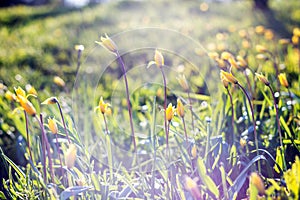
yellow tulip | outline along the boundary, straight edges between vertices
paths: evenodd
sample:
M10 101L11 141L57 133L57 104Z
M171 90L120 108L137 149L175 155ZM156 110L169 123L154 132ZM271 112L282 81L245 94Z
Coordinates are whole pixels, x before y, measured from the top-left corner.
M155 64L158 66L156 67L160 67L164 66L164 58L161 52L157 50L155 52L154 58Z
M172 103L169 103L168 108L167 106L165 113L166 111L166 119L170 122L172 119L174 115L175 111L174 106L173 108Z
M30 115L34 116L36 114L36 110L30 101L28 100L24 97L20 95L17 95L17 99L18 99L21 105L21 106L26 112L27 113Z
M241 56L239 54L236 58L238 62L239 66L244 67L242 68L246 68L248 64L247 64L246 60Z
M238 82L238 80L230 73L226 72L222 70L221 69L220 77L221 75L221 80L223 79L228 82L235 84L239 83Z
M185 75L182 75L177 78L177 79L182 88L186 91L190 90L189 89L189 86L187 81Z
M55 76L53 79L53 82L57 85L61 87L64 87L65 85L65 81L61 78L59 76Z
M53 134L57 134L58 132L57 124L56 123L54 119L50 118L48 120L48 125L50 130Z
M262 82L266 85L268 85L266 86L270 85L270 83L266 77L261 74L255 73L255 74L261 82Z
M253 172L252 172L250 176L250 183L254 185L261 194L264 194L265 192L265 187L263 182L261 178L258 174L259 173Z
M109 51L115 54L116 52L117 54L117 46L111 38L107 36L109 35L105 34L105 37L101 36L100 39L101 41L100 42L96 41L96 43L104 47L105 48Z
M267 48L262 45L256 45L256 51L260 53L264 53L267 52Z
M18 96L22 96L22 97L26 98L26 93L19 85L18 88L14 88L15 92L17 96L18 98Z
M65 163L67 167L67 168L71 168L74 167L76 158L77 150L76 146L74 144L70 144L70 145L65 155Z
M176 112L180 117L184 117L184 107L180 99L178 97L177 101L177 105Z
M234 56L230 53L226 51L225 51L221 53L221 59L226 60L228 60Z
M54 104L58 102L57 98L55 97L51 97L49 98L48 98L44 101L40 104Z
M185 178L185 187L191 194L194 198L195 199L201 199L201 195L197 184L193 179L187 176Z
M289 88L289 84L287 80L286 75L285 73L280 73L278 76L279 81L281 85L287 88L288 86Z

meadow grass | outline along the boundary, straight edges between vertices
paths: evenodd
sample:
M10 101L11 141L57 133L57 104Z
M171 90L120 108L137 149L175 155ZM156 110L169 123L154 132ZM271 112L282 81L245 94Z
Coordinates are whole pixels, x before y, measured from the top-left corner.
M76 199L220 199L262 198L267 199L280 198L299 199L299 154L300 150L299 111L299 75L300 65L298 4L293 1L289 4L271 3L273 11L267 15L251 9L250 2L220 3L204 4L192 1L172 3L164 1L146 2L131 2L123 1L74 10L65 10L54 7L29 8L19 7L3 9L1 20L0 43L10 48L0 50L1 78L0 96L1 130L5 135L1 138L2 187L1 198ZM268 24L270 20L286 19L282 26L287 28L277 32L275 24ZM84 44L80 57L75 44ZM16 156L8 157L14 144ZM283 9L291 10L292 16L286 15ZM148 26L155 26L155 29L138 29ZM99 39L105 32L110 35ZM127 29L134 29L127 32L118 33ZM147 69L149 63L156 64Z

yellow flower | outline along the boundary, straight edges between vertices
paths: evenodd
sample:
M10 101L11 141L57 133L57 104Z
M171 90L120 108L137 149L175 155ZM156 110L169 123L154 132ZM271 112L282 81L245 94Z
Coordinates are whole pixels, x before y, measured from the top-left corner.
M246 60L241 56L239 54L236 58L238 62L238 65L244 68L246 68L248 64L247 64Z
M192 179L190 177L186 176L185 179L185 187L191 194L194 198L195 199L201 199L201 195L198 187L196 182Z
M285 45L290 43L290 40L285 38L281 38L283 39L279 39L278 43L282 45Z
M267 48L262 45L256 45L256 51L260 53L264 53L267 52Z
M76 146L74 144L70 144L70 145L65 155L65 163L67 167L67 168L71 168L74 167L76 158L77 150Z
M19 85L18 88L14 88L15 92L17 96L18 98L18 96L22 96L22 97L26 98L26 93Z
M258 174L259 173L253 172L252 172L250 176L250 183L254 185L261 194L264 194L265 192L265 187L263 182L261 178Z
M261 82L262 82L266 85L268 85L266 86L270 85L270 82L268 80L265 76L261 74L255 73L255 74Z
M218 57L219 59L219 54L216 52L209 52L208 55L211 59L216 60Z
M110 106L110 104L108 103L104 103L103 98L102 96L99 101L99 104L96 108L97 111L99 109L102 114L104 114L108 112L108 106Z
M224 60L222 59L217 58L216 61L219 67L222 69L226 68L226 64Z
M255 28L255 32L258 34L263 34L265 30L264 26L259 25L261 26L256 26Z
M53 82L57 85L61 87L64 87L65 85L65 81L61 78L59 76L55 76L53 79Z
M49 118L48 121L48 125L50 130L53 134L57 134L58 132L57 124L56 123L54 119L53 118Z
M166 119L170 122L172 119L174 115L175 111L174 106L173 108L172 103L169 103L168 108L167 106L165 113L166 111Z
M155 64L158 66L156 67L160 67L164 66L164 58L161 52L157 50L155 52L154 58Z
M238 80L230 73L226 72L222 70L221 70L220 74L221 78L221 80L223 79L228 82L235 84L239 83L238 82Z
M292 43L295 45L297 45L299 42L299 37L297 35L293 35L291 41L292 39Z
M105 34L105 37L101 36L100 39L101 41L100 42L96 41L95 42L100 45L107 49L109 51L115 54L117 53L117 46L111 38L107 36L109 35Z
M239 65L238 64L233 57L230 57L228 60L229 64L230 62L231 67L233 67L237 69L239 69Z
M197 146L194 144L191 150L191 154L194 159L196 158L197 154Z
M248 49L252 46L251 45L249 41L244 39L242 42L242 44L243 48Z
M184 107L180 99L178 97L177 101L177 105L176 112L179 116L183 118L184 116Z
M272 40L274 38L274 34L272 30L270 29L266 29L265 33L264 31L264 36L266 40Z
M28 94L33 94L31 95L37 96L37 92L33 86L29 84L28 83L25 87L26 90Z
M187 81L185 75L182 75L177 78L177 79L182 88L186 91L190 90L189 89L189 86Z
M6 99L10 100L8 101L12 101L16 100L16 95L11 92L8 90L4 93L6 94L4 95Z
M242 149L246 146L247 142L245 139L241 138L240 141L240 145Z
M238 33L241 38L246 38L247 36L247 31L245 29L241 29L241 31L240 29Z
M223 77L221 74L221 80L225 88L228 88L229 82L224 78Z
M20 95L17 95L17 98L21 105L21 106L26 112L27 113L30 115L34 116L36 114L36 110L32 104L28 99L27 101L27 98Z
M52 97L48 98L40 104L48 104L46 105L50 104L54 104L58 102L57 98L55 97Z
M261 60L267 60L268 58L266 55L262 54L257 54L256 57L256 59Z
M221 59L226 60L228 60L234 56L230 53L226 51L225 51L221 53Z
M164 58L161 52L157 50L155 50L154 61L150 61L148 64L147 68L148 68L152 65L155 64L157 67L162 68L160 67L164 66Z
M300 28L297 27L293 29L293 35L300 37Z
M287 80L286 75L285 73L280 73L278 76L279 81L281 85L287 88L289 85Z

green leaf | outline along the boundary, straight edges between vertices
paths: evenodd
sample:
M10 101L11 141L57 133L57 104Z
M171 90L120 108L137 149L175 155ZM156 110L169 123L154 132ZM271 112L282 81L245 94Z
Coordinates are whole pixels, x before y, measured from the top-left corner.
M213 181L206 173L206 167L202 159L198 158L198 162L197 163L199 175L206 187L214 194L216 198L219 198L219 191L217 187Z
M2 200L6 200L7 199L3 192L1 190L0 193L0 199Z
M60 200L65 200L72 196L74 196L78 194L83 192L88 191L88 190L94 188L91 186L72 186L74 187L70 187L64 190L60 195Z

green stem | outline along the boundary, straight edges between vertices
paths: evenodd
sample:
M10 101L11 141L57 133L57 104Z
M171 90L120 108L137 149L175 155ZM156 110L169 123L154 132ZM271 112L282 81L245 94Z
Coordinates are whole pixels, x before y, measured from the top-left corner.
M129 91L128 82L127 78L126 73L125 65L118 51L117 50L116 55L118 60L121 66L123 73L125 85L126 92L126 96L128 111L130 122L131 131L131 135L134 147L134 150L137 155L137 148L135 138L134 128L133 124L132 111L130 103Z
M187 93L188 93L189 107L191 113L192 127L193 131L195 131L194 120L193 111L192 107L192 103L190 95L190 91L188 89Z
M256 151L257 155L259 155L258 148L258 141L256 129L256 122L255 120L253 106L251 100L247 92L244 87L237 82L238 83L236 83L243 92L247 98L251 111L252 122L253 124L254 132L254 136ZM261 169L260 162L258 162L258 171L261 172Z
M226 88L227 92L230 98L231 110L232 114L231 119L232 133L233 145L235 140L234 127L234 110L233 99L231 94L227 86Z
M186 130L186 126L185 122L184 117L182 117L183 127L184 125L184 130L186 141L187 142L188 142L187 131Z
M27 138L27 144L29 151L29 153L31 161L33 161L33 160L30 144L30 140L28 122L28 117L26 112L24 109L25 123Z
M54 183L54 176L53 165L51 155L50 147L47 136L46 135L43 124L43 117L41 113L40 116L40 120L36 115L36 118L40 126L42 132L42 136L43 135L46 148L48 159L50 171L50 175L52 183Z
M64 128L64 130L66 134L67 139L69 144L71 143L70 140L68 132L66 126L64 118L60 104L57 100L56 102L59 109L62 121Z
M168 157L169 158L169 131L168 129L169 125L167 122L166 114L167 102L167 93L166 78L162 67L160 67L163 79L164 89L164 123L166 135L166 144L167 148L166 149Z

